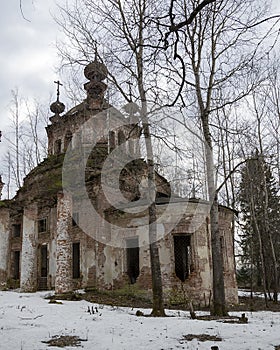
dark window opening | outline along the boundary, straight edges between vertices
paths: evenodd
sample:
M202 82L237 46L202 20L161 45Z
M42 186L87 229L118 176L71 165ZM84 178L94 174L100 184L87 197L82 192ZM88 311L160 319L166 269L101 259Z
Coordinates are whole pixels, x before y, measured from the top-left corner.
M62 145L61 139L59 139L55 141L54 148L54 154L57 155L61 153L61 143Z
M12 226L12 231L13 237L20 237L21 235L21 224L15 224L13 225Z
M47 231L47 221L45 217L44 219L42 219L38 220L38 233L42 233Z
M191 239L189 235L176 235L178 236L174 236L174 245L175 267L175 272L177 277L183 282L189 277L191 260L190 243Z
M74 212L72 215L72 226L77 226L79 223L79 214L78 212Z
M66 133L64 141L64 150L67 151L67 149L72 140L72 134L70 130L69 129Z
M115 144L115 132L113 131L109 131L109 145L110 149L114 149L116 145Z
M138 238L127 239L127 271L131 284L134 284L140 272L139 265L139 242Z
M126 141L126 138L124 133L121 129L118 133L118 145L120 145Z
M41 277L47 277L48 273L48 254L47 245L42 245L41 248Z
M156 199L165 198L169 198L170 196L168 194L160 192L156 192Z
M14 262L13 275L13 279L18 280L20 279L20 251L14 251Z
M80 244L79 242L77 243L73 243L72 246L72 273L73 279L80 278Z

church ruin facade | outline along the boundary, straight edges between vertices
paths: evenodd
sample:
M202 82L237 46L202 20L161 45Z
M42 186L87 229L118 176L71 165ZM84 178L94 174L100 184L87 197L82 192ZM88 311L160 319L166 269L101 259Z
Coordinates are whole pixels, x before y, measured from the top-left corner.
M48 137L48 157L28 174L13 200L0 201L0 288L19 287L23 291L30 292L38 290L55 289L55 293L63 293L82 288L91 287L99 289L116 289L135 283L140 289L151 290L151 278L149 248L149 227L147 211L149 200L147 190L147 163L141 158L139 142L141 129L131 107L127 113L122 113L108 104L104 97L107 68L96 60L85 68L85 75L89 82L84 85L87 95L87 99L64 114L64 106L59 100L59 89L56 102L51 105L52 116L46 129ZM196 199L185 199L172 194L168 181L156 172L155 176L158 243L164 292L165 296L182 292L196 304L211 300L212 294L212 273L211 234L209 218L210 207L208 202ZM224 272L227 303L238 303L235 270L233 234L234 211L220 205L219 212L220 239L223 252ZM107 160L110 154L114 154L121 152L121 161L115 156Z

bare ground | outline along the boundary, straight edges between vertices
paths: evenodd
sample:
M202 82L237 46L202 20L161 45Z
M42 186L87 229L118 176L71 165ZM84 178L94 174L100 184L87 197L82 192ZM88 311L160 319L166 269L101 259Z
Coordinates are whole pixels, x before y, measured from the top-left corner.
M92 303L116 306L120 306L136 308L152 308L151 296L139 294L139 293L134 294L132 293L113 291L104 291L92 290L83 294L71 293L63 295L55 295L49 298L53 301L58 299L61 300L79 300L83 299L88 301ZM280 312L280 302L276 303L269 299L267 306L266 306L264 298L259 297L255 297L252 299L249 297L239 297L239 304L230 306L228 311L267 311ZM189 310L189 303L180 303L175 304L166 303L164 308L174 309ZM199 308L200 310L207 310L207 308ZM198 308L195 308L196 312Z

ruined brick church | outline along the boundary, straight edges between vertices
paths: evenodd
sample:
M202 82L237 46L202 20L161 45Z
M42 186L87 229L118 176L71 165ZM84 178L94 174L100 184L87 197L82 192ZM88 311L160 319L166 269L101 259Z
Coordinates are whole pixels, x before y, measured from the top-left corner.
M112 107L104 97L107 86L104 82L108 72L105 65L96 60L85 67L84 74L89 81L84 86L88 98L64 114L64 105L59 100L59 84L56 102L51 105L52 116L46 129L48 137L48 157L27 175L22 186L13 199L0 201L0 288L11 288L20 287L21 291L31 292L37 290L54 289L58 294L82 288L113 289L122 288L130 284L136 284L139 289L150 290L151 284L147 207L148 197L142 194L147 176L147 165L140 154L139 138L142 133L133 106L122 112ZM159 174L155 173L158 242L164 293L166 297L182 292L196 304L211 300L212 294L212 261L210 243L209 204L204 200L180 198L174 195L167 180ZM234 212L228 208L219 206L219 223L224 262L224 272L227 303L238 303L235 274L233 231ZM116 172L118 158L106 159L112 154L121 149L124 165ZM105 175L106 187L102 182Z

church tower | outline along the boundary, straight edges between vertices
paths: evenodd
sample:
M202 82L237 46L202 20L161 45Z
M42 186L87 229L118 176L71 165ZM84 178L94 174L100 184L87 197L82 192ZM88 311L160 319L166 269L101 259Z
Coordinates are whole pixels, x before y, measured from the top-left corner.
M104 97L107 86L103 81L105 80L108 74L107 66L97 60L95 56L95 60L87 65L84 70L84 75L89 81L84 84L84 88L87 94L87 98L80 104L76 106L63 115L60 115L65 111L65 106L59 99L60 92L59 89L62 84L58 81L54 82L57 84L57 100L51 104L50 109L54 114L50 119L51 124L46 127L48 138L48 155L58 155L62 153L65 153L74 133L79 130L80 126L90 118L103 110L107 109L109 105Z

